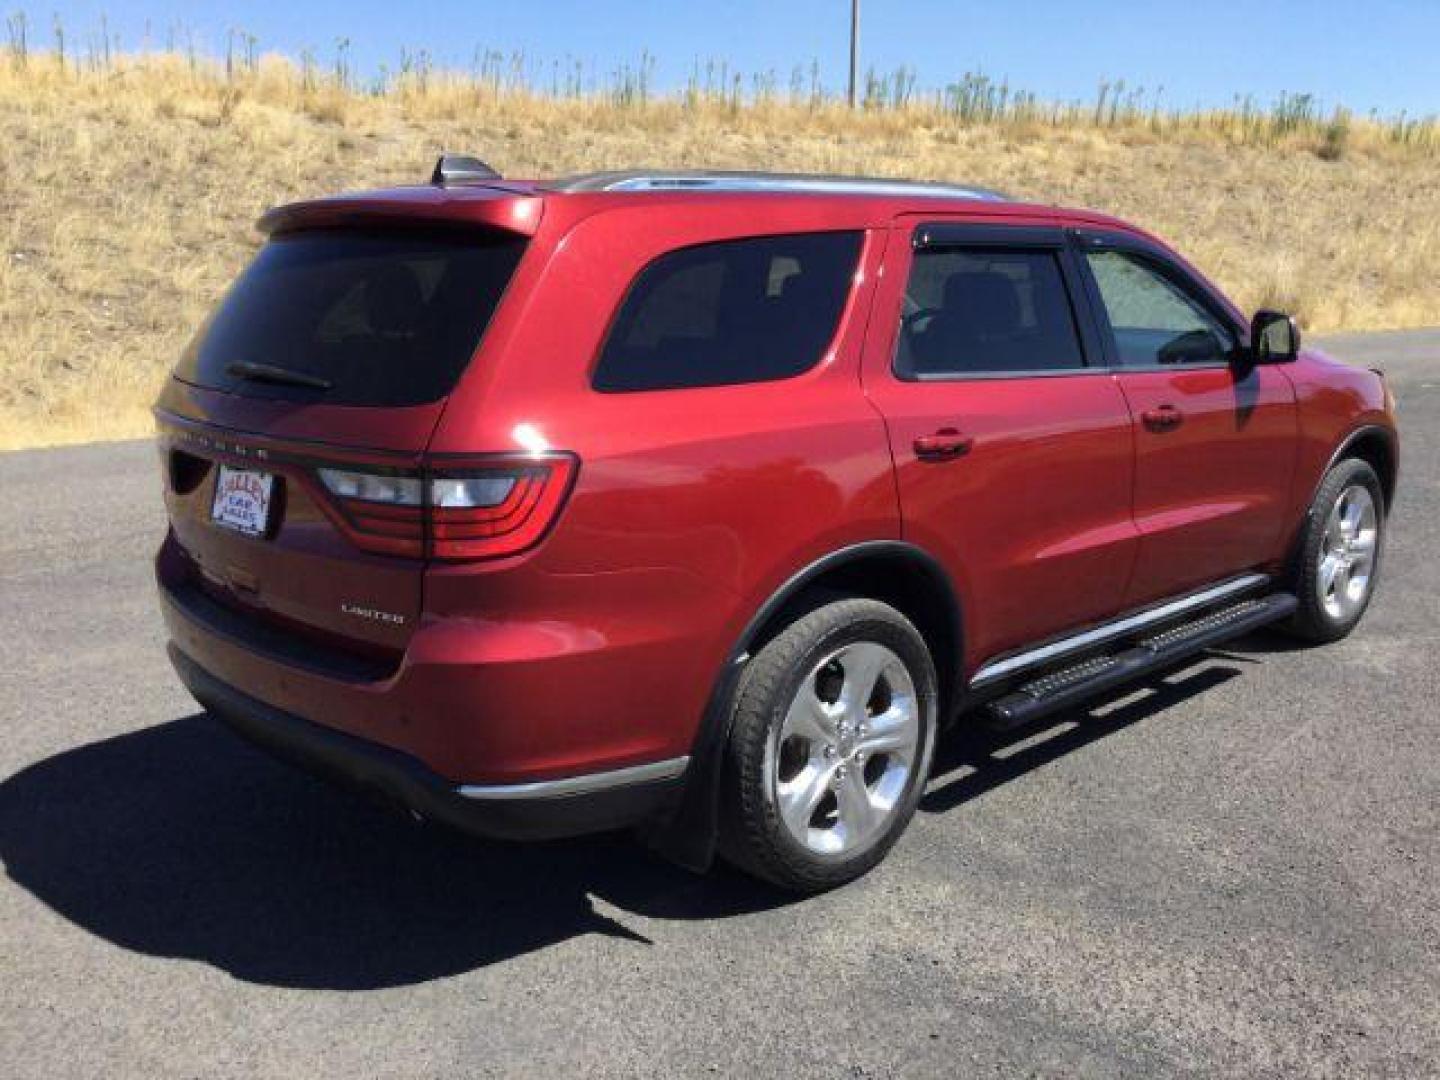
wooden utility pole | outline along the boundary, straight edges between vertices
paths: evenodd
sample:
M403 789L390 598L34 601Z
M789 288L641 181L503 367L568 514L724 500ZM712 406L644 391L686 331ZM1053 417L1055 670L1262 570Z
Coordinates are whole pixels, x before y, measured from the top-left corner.
M858 70L859 25L859 6L860 0L851 0L849 64L848 100L851 110L856 106Z

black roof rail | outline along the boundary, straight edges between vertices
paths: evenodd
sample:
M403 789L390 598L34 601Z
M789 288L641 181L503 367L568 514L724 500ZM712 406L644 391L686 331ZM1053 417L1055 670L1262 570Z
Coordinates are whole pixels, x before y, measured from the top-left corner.
M482 160L471 156L451 154L442 154L437 160L430 179L431 184L439 186L460 183L475 183L501 179L501 174Z

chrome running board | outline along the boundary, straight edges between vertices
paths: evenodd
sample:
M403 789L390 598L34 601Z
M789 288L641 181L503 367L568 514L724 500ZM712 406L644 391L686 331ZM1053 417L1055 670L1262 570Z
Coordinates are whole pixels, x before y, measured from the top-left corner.
M1240 600L1143 639L1119 653L1094 657L1041 676L989 704L986 710L992 730L1009 731L1064 708L1074 706L1140 678L1160 672L1211 647L1291 615L1299 605L1295 596L1287 593L1273 593L1265 597Z
M1270 580L1265 574L1248 574L1188 595L1016 654L993 660L981 666L969 683L972 690L984 687L1016 673L1051 663L1094 647L1102 645L1217 602L1258 588Z

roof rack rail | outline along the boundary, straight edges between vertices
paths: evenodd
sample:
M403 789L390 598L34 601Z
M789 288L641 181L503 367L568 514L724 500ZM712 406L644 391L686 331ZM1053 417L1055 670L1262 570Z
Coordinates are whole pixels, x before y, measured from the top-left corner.
M676 191L806 193L856 195L900 195L997 201L1010 201L1007 195L979 186L859 176L712 170L627 170L586 174L559 179L548 186L552 190L565 193L594 192L639 192Z
M483 161L475 157L451 154L442 154L437 160L430 179L431 184L439 186L460 183L474 183L500 179L501 174Z

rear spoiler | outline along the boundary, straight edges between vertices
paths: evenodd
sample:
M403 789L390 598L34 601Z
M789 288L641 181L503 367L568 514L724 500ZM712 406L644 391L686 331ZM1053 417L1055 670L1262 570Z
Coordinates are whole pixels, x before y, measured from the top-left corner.
M268 236L299 230L363 226L489 227L533 237L539 226L545 200L529 185L503 182L492 185L467 184L462 187L425 186L349 194L287 204L269 209L257 221L257 229Z

